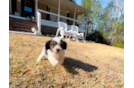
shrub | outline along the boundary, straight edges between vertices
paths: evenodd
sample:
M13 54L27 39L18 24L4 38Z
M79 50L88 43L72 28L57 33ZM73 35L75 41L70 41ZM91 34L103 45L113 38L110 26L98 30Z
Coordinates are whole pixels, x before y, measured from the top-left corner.
M95 41L93 42L100 43L110 45L110 40L103 37L103 33L102 33L99 31L95 31L94 33L87 35L86 40Z

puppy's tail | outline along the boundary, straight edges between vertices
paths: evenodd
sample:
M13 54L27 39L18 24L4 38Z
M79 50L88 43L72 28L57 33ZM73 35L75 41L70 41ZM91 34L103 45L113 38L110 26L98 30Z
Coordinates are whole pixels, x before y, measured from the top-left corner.
M58 37L58 35L60 31L61 29L62 31L62 27L61 27L57 29L56 36L54 37Z

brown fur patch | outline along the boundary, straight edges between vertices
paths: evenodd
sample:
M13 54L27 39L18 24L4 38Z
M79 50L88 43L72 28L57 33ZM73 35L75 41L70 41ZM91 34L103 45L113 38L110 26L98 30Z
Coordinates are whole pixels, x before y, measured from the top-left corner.
M52 41L50 44L50 48L51 50L56 46L57 42L56 41Z
M66 42L65 42L61 40L61 44L60 44L62 48L62 49L66 49L67 45Z

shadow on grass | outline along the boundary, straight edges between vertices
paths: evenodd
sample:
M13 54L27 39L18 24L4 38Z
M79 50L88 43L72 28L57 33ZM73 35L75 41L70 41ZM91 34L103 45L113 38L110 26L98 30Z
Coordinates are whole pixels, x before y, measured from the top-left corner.
M91 65L90 65L86 63L81 62L81 61L70 58L66 57L64 61L64 64L63 65L66 70L70 73L74 74L78 74L78 72L74 69L79 68L77 69L82 69L87 72L93 72L93 71L98 69L98 67Z

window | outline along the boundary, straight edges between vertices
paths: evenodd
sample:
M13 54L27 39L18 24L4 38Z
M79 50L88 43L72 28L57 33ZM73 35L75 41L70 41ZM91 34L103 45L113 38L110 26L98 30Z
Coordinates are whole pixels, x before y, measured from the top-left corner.
M28 12L32 12L32 8L25 6L24 5L24 10Z
M10 2L9 4L9 14L10 12Z

